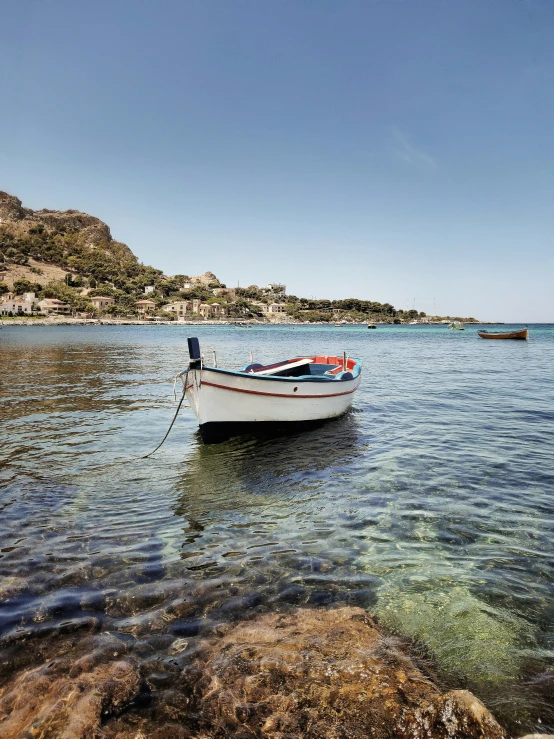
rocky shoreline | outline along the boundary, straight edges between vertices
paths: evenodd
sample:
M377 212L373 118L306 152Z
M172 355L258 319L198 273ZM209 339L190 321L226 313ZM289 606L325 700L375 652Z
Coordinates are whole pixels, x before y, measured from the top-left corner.
M25 660L0 690L0 733L3 739L18 739L24 736L61 737L68 739L210 739L268 737L272 739L346 739L508 739L507 733L475 695L465 690L443 691L417 667L398 640L383 633L374 619L363 608L346 606L333 609L307 608L258 614L250 620L222 624L199 642L174 634L164 642L165 658L157 658L155 669L122 633L99 632L99 625L89 618L80 631L61 636L53 648L41 654L42 662L31 666Z
M179 327L180 326L232 326L238 323L242 326L254 327L278 325L301 326L307 325L314 326L334 326L335 324L328 322L311 322L307 324L301 321L289 320L269 320L265 321L245 320L239 322L232 320L166 321L162 320L120 319L98 318L94 319L74 318L65 317L61 318L48 317L44 318L23 319L15 318L0 319L0 327L5 326L98 326L102 325L117 326L153 326L158 325ZM355 326L364 327L366 323L345 323L338 327ZM446 326L441 322L431 322L421 325L436 326ZM379 326L386 326L393 325L392 322L379 322L372 325ZM500 325L492 322L481 322L473 325Z

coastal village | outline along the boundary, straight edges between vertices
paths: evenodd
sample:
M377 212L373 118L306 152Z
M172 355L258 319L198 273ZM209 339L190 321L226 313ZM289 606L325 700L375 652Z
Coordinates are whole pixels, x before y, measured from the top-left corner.
M163 290L157 290L154 285L144 286L144 297L127 306L127 317L141 319L145 321L194 321L226 321L231 316L286 321L291 319L286 312L286 286L281 284L271 284L263 288L252 286L248 289L260 292L261 300L237 300L237 289L228 289L219 282L213 273L207 272L199 277L187 278L180 287L179 299L164 301ZM13 291L26 281L16 281L13 288L2 295L0 306L0 316L29 318L34 317L94 319L100 317L108 318L118 312L116 298L113 294L97 294L98 290L88 287L79 290L79 296L89 301L88 310L78 311L69 303L57 298L42 297L32 290L18 294ZM186 297L198 290L208 293L211 297ZM109 293L116 289L112 283L103 292Z
M118 303L114 284L103 285L101 289L89 287L74 288L83 309L79 310L74 304L59 298L42 296L42 287L26 280L15 281L11 289L6 283L0 282L0 318L30 319L35 324L39 318L46 322L64 322L163 323L228 323L241 322L264 323L322 323L359 324L368 322L408 324L448 323L450 318L430 317L416 311L399 312L389 305L374 304L368 308L366 300L324 301L309 300L287 295L285 284L271 283L263 287L252 285L247 288L226 288L211 271L200 276L186 278L169 298L153 284L143 287L143 296L122 306Z
M0 319L49 324L63 322L164 323L304 323L337 324L446 323L452 320L470 322L476 319L454 316L429 316L415 309L397 309L390 303L354 298L335 300L307 298L290 294L283 283L229 287L210 270L198 276L180 274L169 276L159 269L141 263L127 245L114 239L108 226L98 218L76 210L59 211L43 209L35 211L23 206L20 198L0 191Z

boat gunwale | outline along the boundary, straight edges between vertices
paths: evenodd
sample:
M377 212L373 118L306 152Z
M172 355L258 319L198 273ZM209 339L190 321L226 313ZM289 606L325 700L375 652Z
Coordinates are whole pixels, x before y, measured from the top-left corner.
M304 383L333 382L341 383L350 381L355 379L361 374L362 362L357 359L353 359L356 363L351 372L352 378L343 378L336 376L328 376L320 375L291 377L287 377L272 375L260 375L240 370L229 370L203 365L200 370L214 372L220 374L235 376L256 380L264 381Z

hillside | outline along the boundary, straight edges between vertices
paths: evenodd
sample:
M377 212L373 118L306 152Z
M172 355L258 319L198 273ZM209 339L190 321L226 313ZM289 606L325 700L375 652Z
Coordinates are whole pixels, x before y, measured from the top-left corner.
M14 283L21 280L26 280L44 286L51 282L64 282L67 275L71 273L54 264L40 262L30 257L26 264L10 263L0 263L0 282L6 283L12 291L14 288Z
M28 279L42 285L46 284L51 280L63 280L68 273L94 279L98 282L109 282L121 287L130 281L138 287L148 284L161 275L161 271L141 264L128 246L113 239L108 226L98 218L75 210L57 211L44 209L35 211L24 207L17 197L0 191L0 272L5 273L1 279L11 287L16 279Z
M246 288L227 289L211 271L195 278L185 275L165 276L159 269L141 264L127 245L113 239L107 224L95 217L76 210L58 211L44 209L35 211L25 207L17 197L0 190L0 294L12 291L20 295L32 291L40 298L56 298L70 305L72 312L126 316L136 315L144 307L136 304L147 295L151 304L146 310L173 319L176 315L168 304L179 301L202 303L201 316L217 315L240 318L261 318L278 322L283 320L310 321L401 322L426 318L415 310L399 311L390 304L352 298L341 300L316 300L284 294L284 289L274 295L271 289L252 285ZM90 301L96 296L108 296L114 299L101 309ZM200 319L201 315L193 313L193 317ZM461 317L452 317L461 320L472 321Z

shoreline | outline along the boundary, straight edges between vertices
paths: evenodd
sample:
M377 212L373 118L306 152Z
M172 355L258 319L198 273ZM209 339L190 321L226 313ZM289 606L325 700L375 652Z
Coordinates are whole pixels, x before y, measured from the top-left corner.
M399 324L388 322L345 323L337 326L332 322L272 321L231 321L227 320L211 321L154 321L138 319L109 319L105 318L87 319L66 317L62 318L32 318L34 319L12 317L6 318L0 318L0 327L12 325L17 326L148 326L160 325L165 326L237 326L237 328L271 326L325 326L337 328L354 327L365 327L370 323L375 326L406 326L410 325L425 326L440 326L447 327L447 323L440 321L416 324L405 323ZM494 325L503 325L505 322L483 321L469 324L467 326Z

